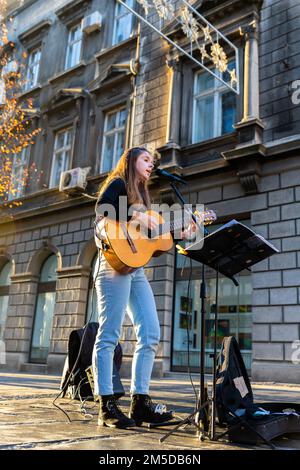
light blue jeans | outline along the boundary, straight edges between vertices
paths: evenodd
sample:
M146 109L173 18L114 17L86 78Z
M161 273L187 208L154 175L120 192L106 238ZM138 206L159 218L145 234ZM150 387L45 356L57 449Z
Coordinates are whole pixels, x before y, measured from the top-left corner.
M133 357L132 366L131 386L130 390L131 394L149 394L149 385L155 356L160 337L160 327L153 293L142 267L129 274L121 274L112 268L102 254L100 261L100 268L98 273L99 263L99 256L96 263L94 279L97 293L99 322L99 328L93 352L93 366L95 386L95 395L108 395L113 394L113 388L112 379L114 350L120 337L122 325L126 310L134 327L137 341Z

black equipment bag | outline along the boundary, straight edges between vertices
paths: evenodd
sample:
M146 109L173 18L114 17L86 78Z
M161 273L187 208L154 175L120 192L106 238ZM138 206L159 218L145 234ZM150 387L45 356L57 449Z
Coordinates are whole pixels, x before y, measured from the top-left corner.
M243 443L254 444L262 440L268 441L285 433L300 432L300 404L288 403L263 403L255 404L253 400L253 394L250 381L246 369L238 344L234 336L224 337L219 358L219 365L217 370L216 391L216 404L218 419L219 423L228 425L228 436L231 441Z
M70 334L68 344L68 355L65 361L61 382L60 389L63 390L63 397L67 393L72 399L93 399L93 391L87 376L86 371L92 365L92 354L99 325L100 324L96 322L87 323L87 326L78 330L73 330ZM125 395L125 392L121 382L119 372L122 362L122 349L120 344L118 343L115 349L114 355L113 372L113 382L114 394L118 397ZM75 369L70 378L70 373L72 370L77 359L81 342L86 327L86 329L81 350Z

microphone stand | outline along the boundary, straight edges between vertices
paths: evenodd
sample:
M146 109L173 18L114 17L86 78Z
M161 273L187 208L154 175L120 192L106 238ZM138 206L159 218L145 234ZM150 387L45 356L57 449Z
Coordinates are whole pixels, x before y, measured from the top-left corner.
M206 313L205 304L206 294L205 271L204 264L202 264L202 276L200 293L201 303L201 343L200 347L201 351L200 362L200 393L196 410L184 420L183 420L172 430L160 439L161 443L184 424L193 424L197 429L197 436L202 442L205 438L205 434L208 430L207 408L209 401L207 398L207 390L205 387L205 317ZM175 181L170 181L170 185L184 208L186 202L181 193L175 184ZM201 231L203 228L190 208L185 209L190 214L192 219ZM204 227L204 235L209 234L208 230Z

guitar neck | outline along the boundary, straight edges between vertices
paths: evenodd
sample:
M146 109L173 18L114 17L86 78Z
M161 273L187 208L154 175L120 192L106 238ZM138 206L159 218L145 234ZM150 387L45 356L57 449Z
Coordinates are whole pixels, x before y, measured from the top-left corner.
M168 232L174 232L175 230L179 230L183 228L185 226L184 221L184 216L182 215L175 217L174 220L170 221L163 222L163 223L159 225L159 232L161 235Z
M187 213L183 212L176 216L175 215L173 220L164 222L159 225L159 233L161 234L165 233L170 232L184 228L190 223L191 217L191 213L187 219ZM201 213L197 211L193 214L196 218L200 224L207 225L211 223L216 220L216 214L210 210L206 210Z

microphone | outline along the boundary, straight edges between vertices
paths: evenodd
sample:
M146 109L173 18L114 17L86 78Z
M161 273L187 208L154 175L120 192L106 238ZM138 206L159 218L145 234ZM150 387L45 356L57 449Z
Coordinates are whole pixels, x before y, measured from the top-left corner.
M180 177L176 175L174 175L162 169L158 168L155 171L155 175L165 177L172 181L179 182L183 184L187 184L187 182Z

